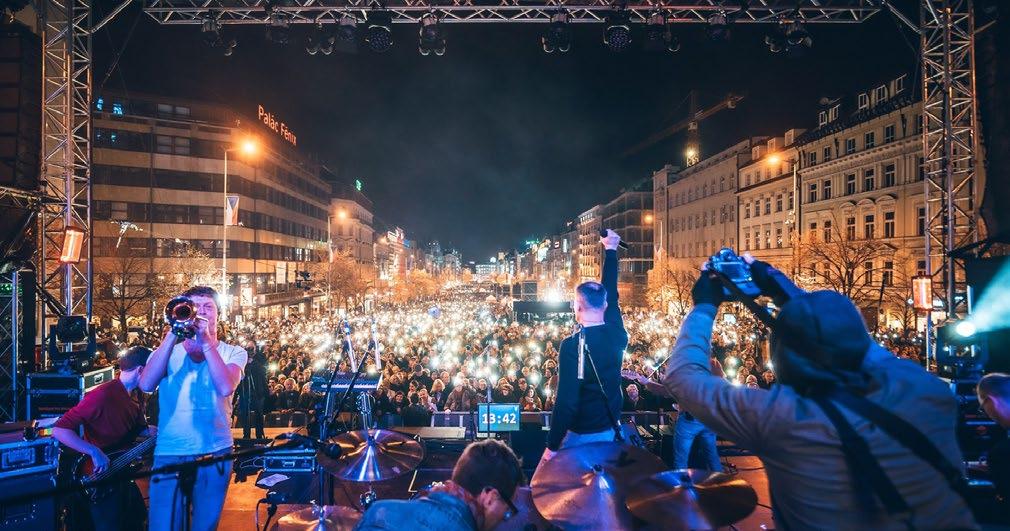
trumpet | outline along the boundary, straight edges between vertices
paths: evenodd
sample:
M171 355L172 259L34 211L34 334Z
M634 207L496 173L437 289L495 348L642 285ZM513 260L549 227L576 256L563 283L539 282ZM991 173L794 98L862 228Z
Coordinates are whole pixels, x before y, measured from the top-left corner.
M191 339L196 335L197 327L197 321L202 320L206 321L207 319L198 315L196 307L192 300L186 296L179 296L170 300L167 304L165 310L165 322L169 324L173 333L180 338Z

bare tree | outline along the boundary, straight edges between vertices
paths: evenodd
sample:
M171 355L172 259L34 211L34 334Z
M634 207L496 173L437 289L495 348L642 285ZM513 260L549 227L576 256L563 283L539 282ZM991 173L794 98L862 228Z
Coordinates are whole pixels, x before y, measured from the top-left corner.
M356 300L367 291L369 276L365 274L361 265L356 260L349 251L334 251L331 262L327 264L324 256L321 261L313 262L309 267L311 277L318 280L316 287L321 290L329 289L332 298L346 308L349 300Z
M160 295L160 284L152 281L151 260L133 252L127 247L116 248L115 256L96 258L93 264L93 299L94 313L101 316L113 317L117 325L117 337L122 343L127 340L131 321L145 320L154 302Z
M895 248L891 245L874 239L848 239L836 231L832 230L826 234L821 232L807 233L799 244L797 254L798 271L802 283L811 287L836 291L848 297L858 305L865 305L871 301L876 302L883 273L878 265L883 259L894 256Z
M654 267L648 274L646 294L650 307L657 308L664 312L672 305L676 314L681 317L685 316L692 305L691 290L697 278L697 274L669 260L663 259L656 261Z

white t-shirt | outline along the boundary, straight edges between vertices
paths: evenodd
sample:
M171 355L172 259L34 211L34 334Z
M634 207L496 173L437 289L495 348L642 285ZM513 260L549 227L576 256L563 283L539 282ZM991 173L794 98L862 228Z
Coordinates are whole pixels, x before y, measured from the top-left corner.
M159 421L155 455L197 455L215 452L231 447L233 443L230 426L232 414L232 396L221 397L215 389L207 362L194 362L186 352L183 344L177 344L170 357L166 373L159 386ZM219 342L217 348L225 365L234 364L243 370L249 357L242 347Z

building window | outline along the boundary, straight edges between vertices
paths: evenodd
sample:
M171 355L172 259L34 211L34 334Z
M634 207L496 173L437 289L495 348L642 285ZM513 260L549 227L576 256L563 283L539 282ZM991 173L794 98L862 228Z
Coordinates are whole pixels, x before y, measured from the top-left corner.
M823 162L826 162L830 160L831 156L831 147L827 146L823 148L822 155Z
M745 250L750 250L750 246L751 238L750 233L745 231L744 236L745 236L744 245Z
M893 285L893 262L889 261L885 261L882 273L882 284L885 286L889 286Z
M780 193L776 195L776 207L775 211L777 212L781 212L783 208L783 195Z
M830 179L825 179L822 184L822 200L827 200L831 199L832 195L832 183Z
M725 176L721 176L720 179L719 191L721 192L725 191Z
M869 99L868 94L864 93L858 94L858 109L861 110L867 109L869 106Z
M895 124L891 124L884 127L884 137L883 139L884 143L889 143L895 140Z
M927 274L926 267L926 261L924 260L920 260L918 261L917 262L917 274L919 275L923 275Z
M765 248L770 250L771 246L771 230L766 228L765 233Z
M864 170L863 188L863 192L873 191L875 188L875 174L873 168Z
M866 285L872 284L873 280L873 265L872 261L867 261L863 263L864 274L863 283Z
M896 164L889 164L884 167L882 187L888 187L895 186L896 182Z
M856 193L856 174L847 174L845 178L845 191L846 195L852 195Z
M864 216L864 239L871 239L874 237L875 229L875 216L872 214L868 214Z
M729 208L729 221L734 223L735 219L735 205L730 205Z
M790 191L788 195L788 208L793 211L794 205L794 195L792 191Z
M817 164L817 154L815 151L811 151L808 155L808 164L809 166L813 166Z
M854 240L856 237L856 219L854 216L846 217L846 240Z
M819 126L827 125L828 121L828 115L826 111L821 111L818 116L818 122Z
M825 220L823 224L823 240L826 242L832 242L832 220Z
M926 178L926 165L923 157L918 157L917 160L918 169L917 176L917 180L922 181Z
M884 238L895 238L895 211L884 212Z
M868 149L875 146L875 132L871 132L864 133L864 149Z
M808 233L811 240L816 240L817 238L817 232L818 226L817 222L811 222L809 225L809 231Z
M924 236L926 229L926 207L919 207L917 210L917 236Z
M855 153L856 147L856 138L849 138L845 140L845 154L847 155Z
M770 215L771 213L771 198L770 196L766 198L765 197L764 210L764 214L766 215Z
M887 99L887 86L880 86L875 89L874 94L874 98L877 103L881 102Z
M783 228L780 227L776 228L776 247L778 248L782 248L783 244L782 229Z
M812 203L817 201L817 183L809 183L808 188L808 203Z
M924 119L922 114L917 114L913 122L914 124L914 134L921 134L923 131Z

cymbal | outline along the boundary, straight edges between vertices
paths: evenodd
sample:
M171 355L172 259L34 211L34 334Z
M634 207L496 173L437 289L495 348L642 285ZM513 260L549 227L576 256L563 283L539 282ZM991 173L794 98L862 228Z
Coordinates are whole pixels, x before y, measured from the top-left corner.
M584 445L559 451L553 458L540 464L531 481L534 504L544 518L556 525L566 529L633 529L633 516L624 504L628 485L666 469L663 462L656 456L644 449L633 446L605 442Z
M630 486L627 492L626 503L629 510L636 516L652 524L661 525L663 529L710 529L727 526L746 518L758 504L755 490L743 479L719 472L690 469L665 471L642 480Z
M313 506L290 513L279 519L274 530L279 531L315 531L352 530L363 514L349 507L337 506Z
M340 458L336 460L321 453L317 453L318 462L329 473L343 480L357 482L375 482L393 478L410 472L417 468L424 456L424 451L422 445L407 435L388 430L374 429L346 432L329 441L339 445L342 451Z

